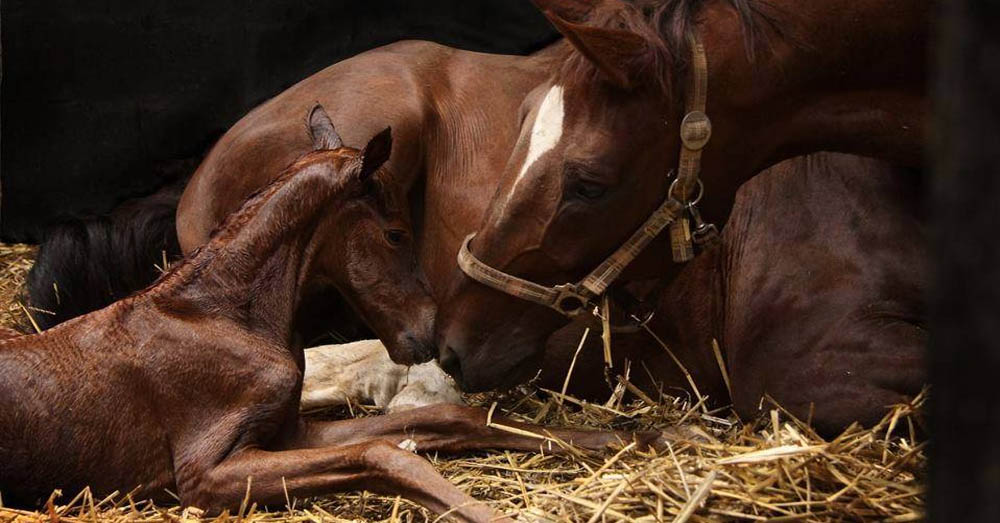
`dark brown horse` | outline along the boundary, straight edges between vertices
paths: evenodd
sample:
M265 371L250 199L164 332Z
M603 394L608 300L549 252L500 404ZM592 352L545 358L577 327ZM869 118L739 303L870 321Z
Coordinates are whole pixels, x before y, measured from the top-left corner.
M345 147L320 108L311 112L310 126L317 151L308 153L226 219L206 245L142 293L37 335L0 341L0 487L5 503L32 504L44 500L56 488L74 490L89 486L97 493L137 491L135 496L169 502L169 489L184 503L216 512L239 507L246 495L260 504L285 505L289 495L300 498L359 488L406 496L435 511L468 521L493 521L499 516L452 486L424 459L396 445L409 438L421 451L451 451L493 447L537 450L540 440L488 427L483 410L450 406L419 409L400 415L334 422L307 422L298 416L303 367L303 351L294 341L292 323L304 289L316 278L329 278L362 315L404 317L410 325L425 325L433 303L423 284L412 250L406 208L378 170L391 153L389 130L377 134L361 152ZM618 442L623 435L591 432L553 431L553 435L592 449ZM387 345L396 361L411 361L413 347ZM371 324L387 340L399 340L395 325ZM420 341L426 332L410 332Z
M590 3L571 0L535 0L573 46L551 76L524 104L525 121L493 202L471 244L472 256L507 274L548 285L579 281L627 240L662 203L671 201L669 173L677 166L681 148L680 123L684 114L691 37L699 37L707 53L707 113L713 120L711 139L703 152L700 175L706 191L699 207L706 220L722 223L728 216L737 188L760 170L783 158L819 149L867 153L913 165L919 164L924 126L924 66L929 6L926 2L856 1L803 2L745 0L700 2L691 0L641 1L603 0L590 10ZM567 323L557 312L490 288L456 270L452 292L441 303L437 325L442 364L469 390L491 389L524 380L537 365L550 334ZM630 265L620 281L676 275L665 231ZM813 260L820 274L838 270L833 261ZM785 322L796 318L770 317L762 321ZM853 264L865 264L863 251Z

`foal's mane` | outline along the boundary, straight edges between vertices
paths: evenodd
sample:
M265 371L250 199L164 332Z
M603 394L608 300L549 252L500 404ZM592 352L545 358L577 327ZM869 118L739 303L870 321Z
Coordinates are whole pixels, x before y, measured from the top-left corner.
M198 272L215 257L204 255L211 251L216 251L225 245L243 229L262 209L271 199L284 190L295 190L300 198L299 202L309 202L316 198L323 198L322 194L336 193L348 190L345 186L356 178L346 173L306 172L312 166L334 161L339 157L350 156L358 157L359 151L351 149L323 150L310 152L294 161L269 183L251 193L240 207L231 213L213 230L207 243L197 248L182 260L174 265L143 292L153 289L178 274L192 269ZM357 191L343 194L345 197L358 196L363 193L369 194L379 211L384 213L396 205L381 178L376 175L370 181L371 185L366 188L359 186ZM294 186L307 184L318 177L336 178L325 183L331 183L328 192L304 189L296 190ZM350 162L355 158L348 158L344 160ZM276 228L284 224L274 224ZM312 207L307 203L303 207Z
M671 97L679 95L684 82L675 82L674 78L683 78L688 69L690 60L690 45L687 36L693 31L697 16L707 0L621 0L625 4L623 9L593 9L584 22L588 25L629 31L644 36L649 46L647 54L638 58L635 65L646 78L652 79L663 93ZM763 25L780 34L780 28L776 22L772 6L765 0L727 0L736 11L742 23L744 44L749 60L754 60L758 43L766 43ZM590 81L599 74L594 65L581 54L570 49L564 61L560 74L572 80Z
M327 150L309 152L291 163L282 173L269 183L254 191L237 210L229 214L216 228L210 235L210 239L206 246L230 238L239 232L260 210L277 193L296 182L305 182L303 178L297 175L303 174L309 167L329 161L334 157L343 155L343 153ZM334 192L348 181L346 176L336 176ZM303 198L308 198L317 196L314 192L302 190Z

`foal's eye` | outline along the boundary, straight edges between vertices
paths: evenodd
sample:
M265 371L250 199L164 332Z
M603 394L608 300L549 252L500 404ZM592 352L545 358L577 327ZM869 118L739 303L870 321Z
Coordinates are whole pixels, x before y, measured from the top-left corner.
M384 235L386 240L390 245L397 246L401 245L405 239L406 235L405 231L398 229L391 229L385 231Z
M575 184L573 191L576 196L582 199L591 200L596 200L605 194L607 190L607 187L601 184L584 180L578 180Z

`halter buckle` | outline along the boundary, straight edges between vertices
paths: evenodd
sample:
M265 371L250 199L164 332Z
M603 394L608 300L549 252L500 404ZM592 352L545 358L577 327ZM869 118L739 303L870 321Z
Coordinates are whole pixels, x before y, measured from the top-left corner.
M687 113L682 121L680 129L680 137L683 144L687 149L694 151L699 151L705 147L711 138L712 132L712 126L711 121L707 115L701 110L694 110Z

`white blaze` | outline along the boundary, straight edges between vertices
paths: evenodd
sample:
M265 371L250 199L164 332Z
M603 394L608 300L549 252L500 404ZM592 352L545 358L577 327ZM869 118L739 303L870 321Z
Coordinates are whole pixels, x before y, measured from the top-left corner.
M562 136L564 116L564 103L563 90L561 86L555 85L547 93L541 103L532 127L527 155L515 182L515 186L519 183L529 169L539 158L558 144Z

